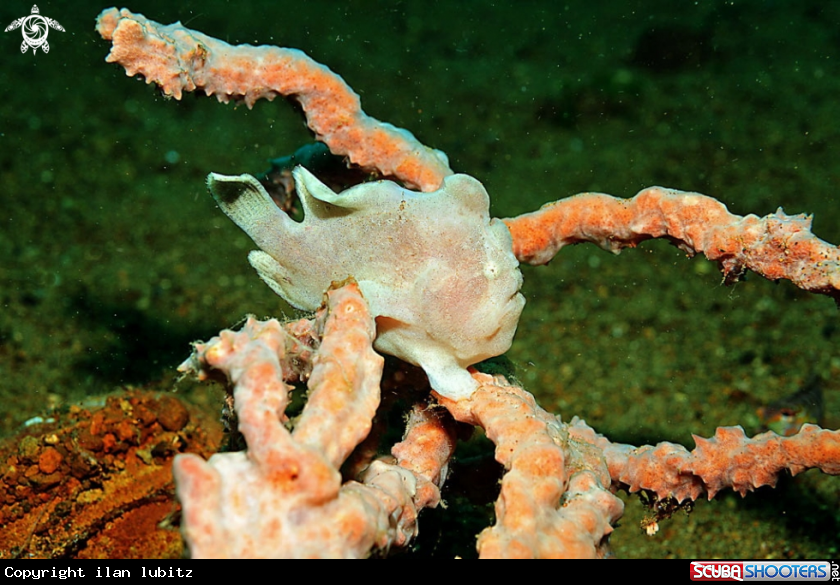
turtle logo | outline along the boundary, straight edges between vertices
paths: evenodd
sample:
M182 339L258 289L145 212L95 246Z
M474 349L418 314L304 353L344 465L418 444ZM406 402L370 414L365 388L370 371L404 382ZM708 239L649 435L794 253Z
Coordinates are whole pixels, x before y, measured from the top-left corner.
M47 41L49 27L65 33L65 30L57 21L40 15L37 5L33 5L30 15L13 21L5 30L5 32L19 28L22 28L23 42L21 45L21 52L25 53L30 46L33 50L33 56L40 47L44 53L49 53L49 45Z

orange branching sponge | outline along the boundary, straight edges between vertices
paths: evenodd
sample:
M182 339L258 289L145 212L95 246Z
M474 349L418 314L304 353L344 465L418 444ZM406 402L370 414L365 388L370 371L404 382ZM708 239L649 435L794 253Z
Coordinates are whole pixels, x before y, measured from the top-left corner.
M496 446L496 458L505 468L500 495L496 503L496 524L482 532L477 542L481 558L598 558L608 555L607 541L615 523L623 513L623 503L609 491L610 477L601 453L590 444L570 439L566 424L537 405L533 396L521 388L508 384L503 378L475 373L474 377L481 385L470 397L456 402L443 397L438 398L457 420L482 427Z
M355 282L327 292L328 304L312 322L295 322L286 327L274 320L263 322L250 318L240 332L225 331L207 343L199 344L181 369L206 377L215 371L225 374L233 388L233 398L239 428L247 443L247 452L215 454L207 462L195 455L178 457L174 465L178 496L183 506L182 531L194 558L315 557L365 557L375 548L404 545L415 533L418 508L437 505L440 495L436 482L442 482L441 470L425 459L417 463L413 457L428 452L427 445L437 445L444 466L454 448L454 440L432 421L417 421L395 450L396 463L380 459L371 462L356 481L343 482L338 468L368 433L380 398L379 388L383 359L373 351L374 324ZM309 377L310 400L291 432L284 426L290 388L284 381ZM317 349L301 345L301 337L311 336ZM411 441L421 441L425 448L412 447ZM417 430L424 422L429 429Z
M631 491L647 490L654 492L659 499L674 498L679 502L696 500L704 494L711 500L720 490L729 487L743 495L761 486L775 486L779 475L786 469L793 475L814 467L829 475L840 475L840 431L825 430L815 425L805 424L796 435L784 438L771 431L748 439L741 427L719 427L711 439L694 436L696 447L691 453L683 446L665 442L652 446L635 447L622 444L613 444L603 437L596 441L603 450L614 483Z
M307 218L300 224L287 219L253 177L210 175L209 186L224 212L254 238L260 249L249 257L269 286L300 309L315 310L327 285L327 300L313 319L284 324L250 319L240 332L227 331L205 344L197 344L193 356L181 366L201 377L225 377L229 383L228 407L246 441L248 451L218 454L206 461L195 455L179 455L174 462L177 493L183 504L182 530L193 557L364 557L373 550L405 545L416 532L418 510L437 505L454 448L454 419L483 428L504 468L495 525L479 535L481 557L602 557L623 504L609 490L652 491L660 499L692 500L728 487L741 493L772 484L785 468L794 474L811 467L840 475L840 433L806 424L795 437L783 438L769 433L748 440L740 428L720 428L712 439L696 438L697 449L667 443L642 447L614 444L575 418L568 425L539 407L531 394L499 377L470 373L464 368L480 360L507 351L524 301L517 261L545 265L566 244L592 242L614 253L650 238L666 238L691 255L701 252L721 265L726 282L735 282L749 269L769 279L789 279L801 288L840 299L840 250L810 233L811 218L779 211L764 218L731 214L720 201L698 194L653 187L628 200L587 192L505 221L511 236L489 213L489 197L475 178L452 176L438 193L419 196L384 180L337 195L302 168L293 173ZM422 145L409 133L368 117L361 111L359 97L335 74L297 50L244 45L235 47L175 24L163 26L122 9L106 9L98 18L99 33L114 44L108 59L180 99L182 92L201 89L223 101L295 96L301 102L311 129L335 154L346 155L353 164L402 180L409 187L435 192L451 173L444 154ZM382 359L372 350L375 338L379 350L423 367L443 409L430 406L425 382L410 384L424 394L412 410L402 441L377 458L378 437L387 417L377 417L377 431L370 432L380 400ZM286 415L291 383L309 380L309 397L301 415L292 422Z
M97 31L114 45L105 60L122 64L128 76L141 75L150 83L157 83L165 94L179 100L183 92L202 90L208 95L216 95L219 101L242 100L250 107L259 99L271 100L278 95L295 97L303 107L310 130L336 154L345 156L355 165L401 179L408 187L428 191L435 191L446 176L452 174L445 153L422 145L410 132L369 117L362 111L359 96L336 74L298 50L269 46L231 45L180 25L162 25L125 9L110 8L102 12L97 19Z
M770 280L787 279L802 289L840 299L840 249L814 236L810 230L811 218L804 215L787 215L781 210L762 218L751 214L743 217L730 213L724 204L709 196L658 187L643 190L630 200L597 193L584 193L543 206L540 210L504 220L514 239L514 252L519 261L537 265L546 264L565 245L589 241L615 253L651 238L666 238L690 255L701 252L721 266L726 284L734 283L749 269Z

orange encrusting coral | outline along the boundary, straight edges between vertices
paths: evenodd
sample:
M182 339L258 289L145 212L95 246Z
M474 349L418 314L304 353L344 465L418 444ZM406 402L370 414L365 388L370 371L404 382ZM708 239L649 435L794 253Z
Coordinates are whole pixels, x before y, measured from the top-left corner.
M49 418L27 427L17 435L0 442L0 559L25 558L181 558L184 549L180 536L169 522L176 512L171 464L176 453L188 451L208 456L219 448L222 430L215 417L183 402L171 394L131 390L72 406L65 412L53 412Z

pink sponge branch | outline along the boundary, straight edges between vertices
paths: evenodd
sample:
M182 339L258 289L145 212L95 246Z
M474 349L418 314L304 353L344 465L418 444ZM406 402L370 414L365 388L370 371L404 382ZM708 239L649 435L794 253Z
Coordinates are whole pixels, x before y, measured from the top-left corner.
M302 168L294 174L307 215L293 241L284 216L253 177L211 175L210 188L223 209L266 250L252 253L252 262L272 288L295 305L316 310L326 288L326 300L313 318L287 323L249 319L241 331L225 331L207 343L199 343L181 370L227 381L226 407L247 442L246 452L214 454L207 462L195 455L178 455L172 465L183 510L182 531L193 557L362 557L374 550L406 545L416 533L419 510L437 505L455 445L456 421L482 427L505 471L495 508L497 521L478 536L481 557L607 557L608 539L624 509L614 490L644 491L683 502L731 488L742 494L809 468L840 476L840 433L805 424L792 438L767 433L748 439L740 427L719 428L710 440L697 437L694 451L669 443L639 447L613 443L577 419L567 423L538 406L532 394L500 377L466 371L467 365L508 350L523 303L517 261L545 265L565 245L589 241L615 253L651 238L665 238L690 255L701 253L719 263L728 284L751 270L771 280L788 279L801 288L840 299L840 249L813 236L810 217L777 212L765 217L732 215L723 204L707 196L652 187L627 200L589 192L544 206L539 211L504 221L511 233L488 215L488 194L478 182L464 175L449 178L440 193L417 196L382 180L338 196ZM269 47L233 46L176 24L164 26L125 10L108 9L98 17L98 31L114 44L107 60L122 64L129 75L141 75L175 98L199 89L223 102L294 97L301 103L311 129L334 153L347 156L351 162L426 191L436 190L451 172L443 154L422 145L409 133L364 115L358 96L333 72L296 50ZM412 385L424 395L409 414L403 439L382 456L389 437L387 409L379 409L383 359L373 351L374 340L379 348L427 369L440 406L429 403L426 383L401 367L386 380L386 395ZM286 414L293 382L308 382L308 402L295 420ZM448 377L447 393L436 383Z
M346 459L354 448L368 435L380 398L380 383L383 360L372 348L375 331L371 318L356 286L351 286L328 292L333 308L323 327L323 339L313 359L312 371L308 381L310 391L306 407L296 424L292 436L297 443L320 449L333 467L338 468Z
M787 279L802 289L840 299L840 250L810 233L811 218L804 215L787 215L781 210L762 218L751 214L743 217L730 213L724 204L708 196L658 187L643 190L630 200L597 193L585 193L545 205L538 211L504 220L513 235L515 254L520 261L536 265L546 264L563 246L583 242L591 242L615 253L651 238L666 238L690 255L702 252L709 259L719 263L726 283L734 283L749 269L770 280Z
M299 50L268 46L232 45L184 27L180 23L162 25L125 9L110 8L102 12L97 19L97 31L114 46L105 60L122 64L128 76L141 75L150 83L157 83L165 94L180 100L183 93L202 90L208 95L216 95L219 101L243 100L249 108L259 99L271 100L278 95L295 97L302 106L310 129L335 154L346 156L354 165L400 179L409 187L427 191L437 190L446 176L452 174L445 154L422 144L409 132L367 116L361 109L360 98L340 77Z
M215 454L206 462L194 454L177 457L172 468L183 509L182 531L194 558L315 557L366 557L373 548L403 546L415 535L418 509L439 503L439 484L445 478L441 470L454 451L454 439L435 418L414 418L402 443L395 448L396 464L389 459L374 460L355 481L343 481L338 468L368 433L379 401L383 359L373 351L374 323L356 283L327 292L328 303L311 322L303 321L282 325L275 320L260 322L251 317L240 332L225 331L207 343L196 344L195 353L180 369L205 377L215 372L225 375L232 388L239 428L248 444L247 452ZM311 396L293 431L287 430L288 419L284 413L291 388L283 381L308 377ZM312 348L301 347L301 338L312 335ZM430 458L427 453L437 450L439 457Z
M711 439L694 436L696 448L690 452L683 446L666 442L639 447L623 444L614 444L604 437L596 434L581 421L576 419L572 424L575 434L603 449L613 484L633 492L644 490L655 492L659 499L674 498L678 501L696 500L706 493L711 500L720 490L730 487L742 495L759 487L775 485L780 474L787 470L793 475L814 467L829 475L840 475L840 431L825 430L815 425L805 424L796 435L784 438L770 431L748 439L741 427L719 427Z
M522 388L510 384L503 378L473 373L480 386L469 398L455 401L439 396L441 402L457 420L482 427L496 447L496 458L506 469L496 507L496 524L482 532L477 542L481 558L599 558L608 555L607 538L623 511L623 503L608 491L610 480L602 454L585 441L572 441L566 424L537 405L533 396Z

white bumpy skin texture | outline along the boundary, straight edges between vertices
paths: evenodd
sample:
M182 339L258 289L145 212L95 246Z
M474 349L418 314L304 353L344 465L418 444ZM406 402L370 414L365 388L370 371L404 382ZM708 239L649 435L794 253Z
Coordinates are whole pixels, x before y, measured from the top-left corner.
M306 216L302 222L295 222L276 206L258 181L250 175L228 176L210 174L207 185L223 211L252 238L261 250L251 252L249 260L264 281L293 307L315 311L331 283L354 277L377 320L376 349L424 368L435 391L454 400L469 396L477 386L465 367L509 350L525 300L519 292L522 280L507 227L499 220L489 218L489 195L477 180L464 174L447 177L439 190L428 193L411 192L390 181L364 182L337 195L302 166L294 170L295 184Z

